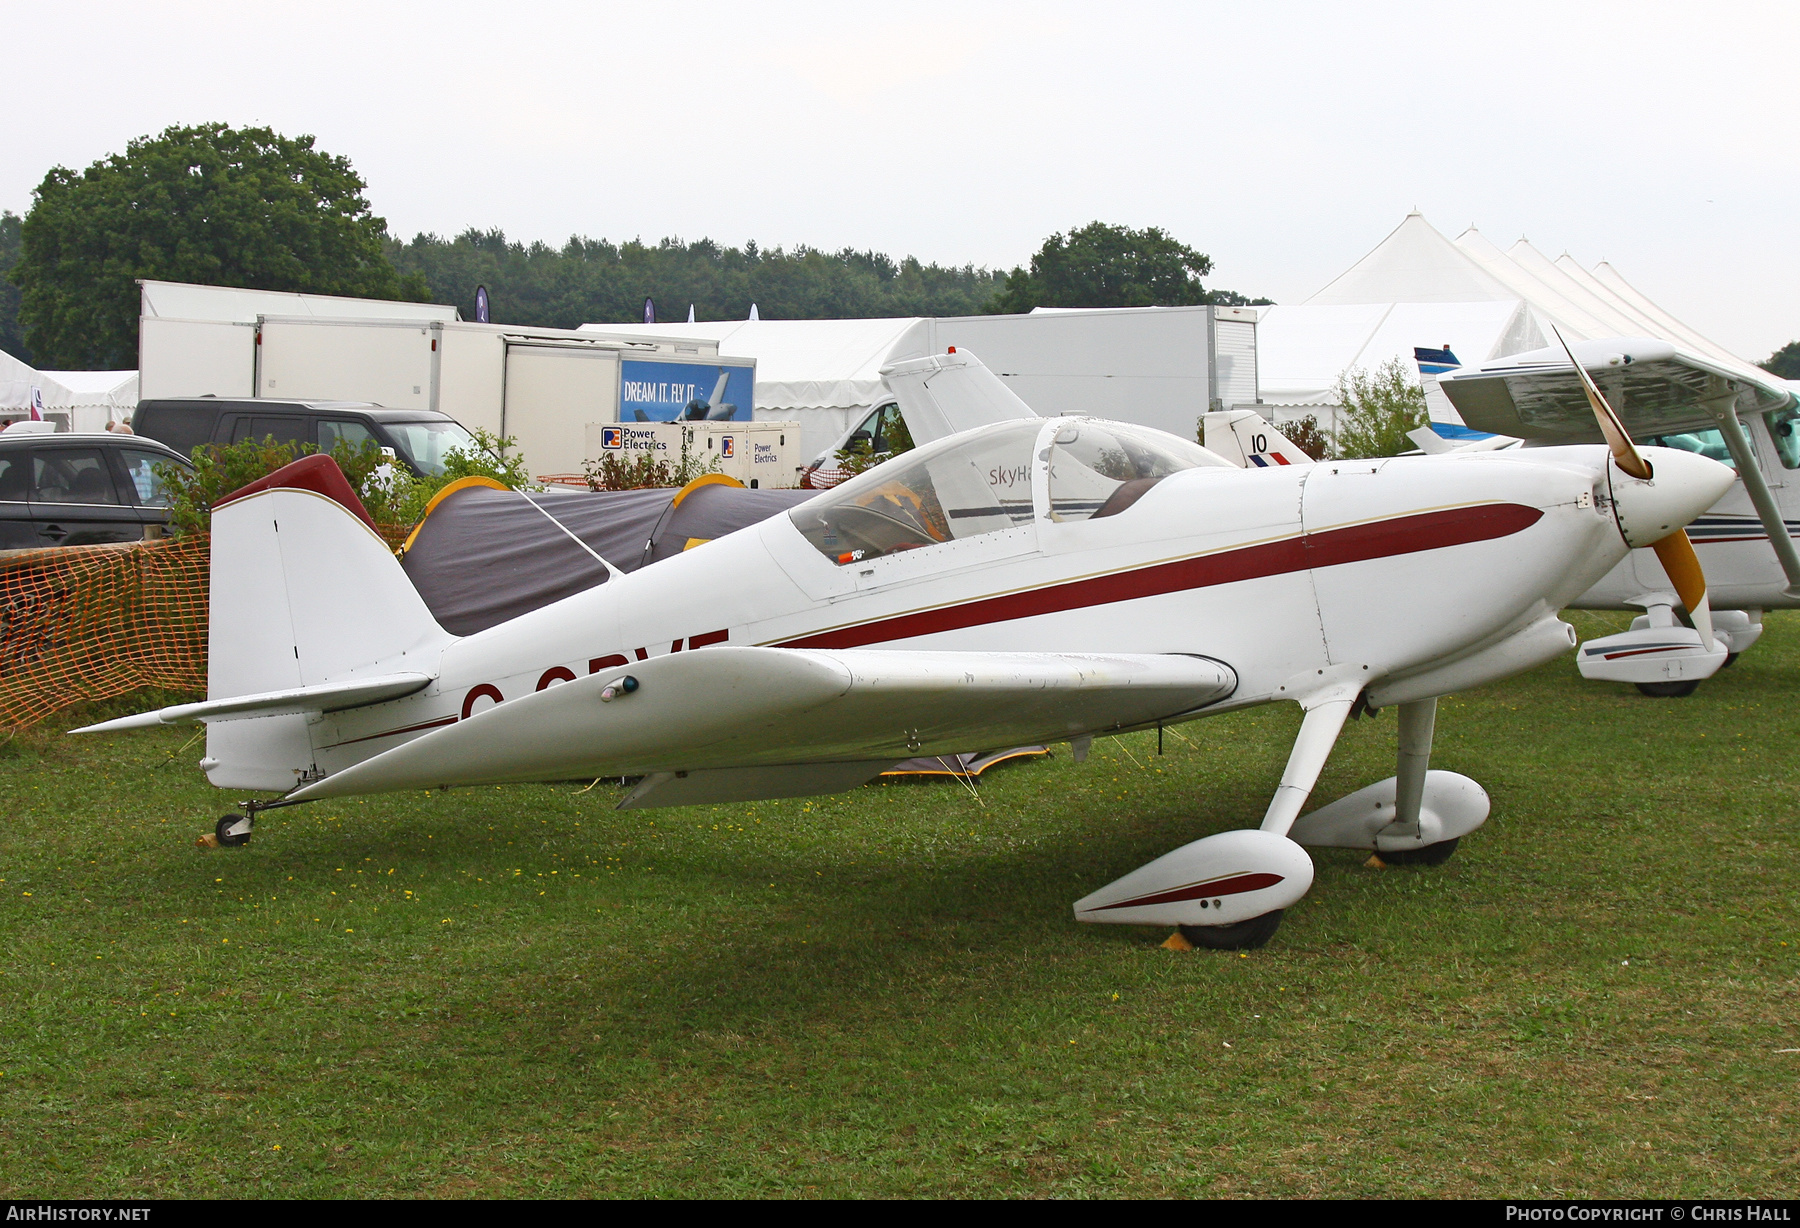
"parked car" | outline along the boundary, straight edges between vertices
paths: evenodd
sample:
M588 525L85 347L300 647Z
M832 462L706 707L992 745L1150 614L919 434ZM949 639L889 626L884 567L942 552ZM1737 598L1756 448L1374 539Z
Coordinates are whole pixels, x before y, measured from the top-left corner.
M859 423L846 432L837 442L802 468L798 484L800 489L820 490L829 489L853 476L854 471L842 468L844 453L854 453L866 446L868 455L897 454L911 449L913 444L897 403L889 402L874 409Z
M140 401L131 423L138 436L158 440L186 457L201 444L225 444L272 437L279 443L311 444L328 453L340 442L358 444L372 440L421 478L444 473L444 454L453 449L474 450L476 442L464 427L450 416L430 410L396 410L369 403L197 397Z
M0 551L134 541L158 534L169 518L167 492L153 470L158 463L192 467L187 458L156 441L120 434L52 434L9 431L0 434Z

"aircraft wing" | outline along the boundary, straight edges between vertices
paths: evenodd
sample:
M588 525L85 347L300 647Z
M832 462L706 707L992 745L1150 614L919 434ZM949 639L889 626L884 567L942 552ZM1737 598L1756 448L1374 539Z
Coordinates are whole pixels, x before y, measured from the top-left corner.
M825 791L826 777L847 789L907 757L1064 740L1176 718L1231 695L1238 681L1228 665L1206 658L1182 655L941 652L855 649L840 651L718 646L636 662L500 704L315 782L288 796L296 800L434 786L668 774L672 782L698 777L689 794L710 780L726 786L667 804ZM808 787L794 787L797 772Z
M415 693L430 685L432 676L421 673L400 673L347 679L330 683L172 706L96 724L71 731L78 734L108 732L165 725L196 724L217 720L335 711L377 704Z
M1662 341L1643 338L1617 338L1572 343L1576 359L1589 371L1634 437L1641 438L1716 426L1700 400L1726 391L1736 392L1739 413L1767 412L1796 402L1785 381L1747 364L1732 364ZM1579 378L1560 348L1545 348L1439 374L1439 386L1470 428L1495 434L1572 443L1599 440L1594 418Z

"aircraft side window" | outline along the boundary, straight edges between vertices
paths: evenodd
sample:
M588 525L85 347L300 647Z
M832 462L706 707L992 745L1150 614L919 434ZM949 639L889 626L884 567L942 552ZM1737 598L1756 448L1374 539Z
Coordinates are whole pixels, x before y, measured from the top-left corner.
M1765 416L1765 421L1783 468L1790 470L1800 468L1800 411L1790 407L1769 412Z
M1108 421L1073 420L1058 427L1049 450L1049 492L1051 520L1068 521L1104 518L1122 513L1165 477L1181 470L1226 464L1221 459L1197 445L1160 431Z
M945 446L909 451L862 474L790 513L793 523L819 551L841 567L891 554L1002 530L1031 522L1031 452L1040 424L1035 421L1018 421L947 440Z
M1735 469L1735 464L1719 428L1676 433L1646 438L1642 442L1648 445L1664 447L1692 452L1705 456Z

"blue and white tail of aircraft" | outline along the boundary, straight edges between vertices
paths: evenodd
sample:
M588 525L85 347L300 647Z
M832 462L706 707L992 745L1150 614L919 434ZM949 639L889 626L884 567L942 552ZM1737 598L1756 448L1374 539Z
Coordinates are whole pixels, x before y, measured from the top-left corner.
M1425 426L1408 433L1408 437L1426 454L1433 455L1459 451L1486 451L1518 446L1519 440L1477 430L1465 426L1460 416L1438 385L1438 377L1459 369L1462 364L1447 342L1442 348L1414 347L1414 356L1425 395L1429 421Z

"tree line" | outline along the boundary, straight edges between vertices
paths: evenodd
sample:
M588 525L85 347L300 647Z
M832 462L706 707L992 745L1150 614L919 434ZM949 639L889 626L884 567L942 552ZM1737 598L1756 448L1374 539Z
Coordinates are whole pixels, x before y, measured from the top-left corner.
M763 319L806 319L1023 312L1037 306L1108 307L1250 302L1242 295L1205 286L1213 261L1164 231L1094 222L1048 238L1028 266L1005 271L940 265L866 250L727 246L709 240L613 241L574 236L559 247L510 239L502 231L471 228L449 239L427 233L400 242L369 206L365 183L345 158L316 149L312 136L287 137L268 129L205 124L145 136L79 172L58 166L47 172L26 215L0 214L0 348L45 369L129 369L137 366L138 279L456 304L465 319L474 319L476 286L487 286L493 322L554 327L642 320L647 297L662 321L744 319L754 304Z
M45 369L127 369L137 367L138 278L455 304L465 319L474 319L476 286L487 286L494 322L547 327L640 320L648 297L663 321L743 319L754 304L765 319L804 319L1026 312L1037 306L1078 307L1268 303L1203 283L1214 267L1209 257L1157 227L1137 229L1097 221L1049 236L1026 266L1007 270L942 265L855 249L731 247L708 240L617 241L574 236L559 247L510 239L501 230L468 229L450 239L426 233L402 243L370 209L365 183L345 158L317 150L312 137L207 123L145 136L79 172L58 166L46 173L25 216L0 211L0 350ZM1778 350L1760 365L1782 378L1800 379L1800 340Z

